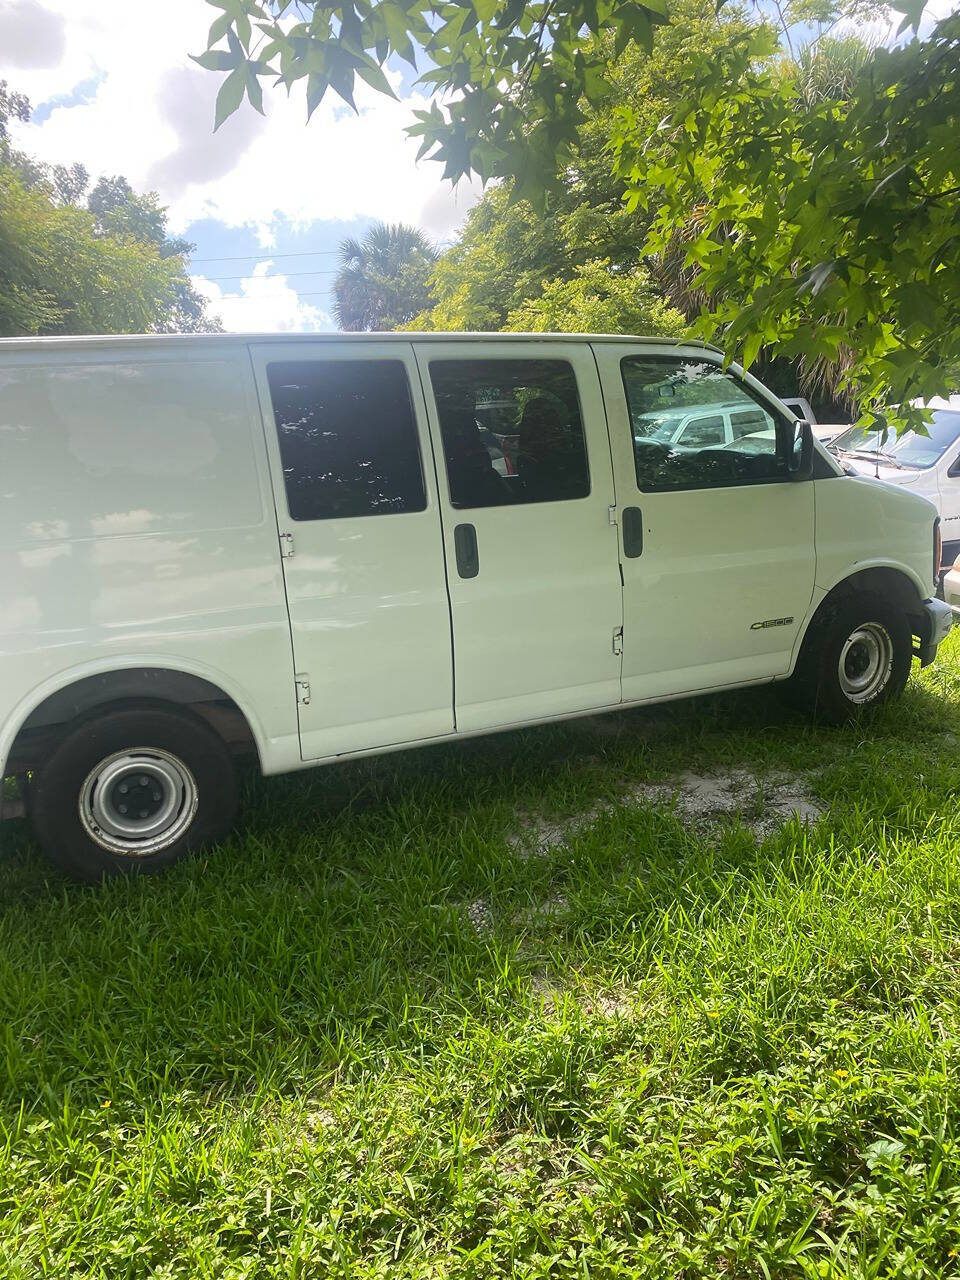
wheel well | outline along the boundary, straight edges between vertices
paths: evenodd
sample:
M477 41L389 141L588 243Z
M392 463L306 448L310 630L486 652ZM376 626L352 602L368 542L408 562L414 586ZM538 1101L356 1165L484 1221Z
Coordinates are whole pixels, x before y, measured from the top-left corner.
M256 742L245 715L237 704L215 684L190 674L161 668L132 668L85 677L53 693L33 710L20 728L13 743L5 772L10 774L27 772L37 764L65 725L102 707L130 702L172 703L188 708L207 722L235 752L256 751Z
M922 605L922 598L912 580L903 572L892 568L876 567L860 571L843 580L831 589L820 603L807 628L803 644L833 612L837 607L856 595L867 593L879 596L885 600L902 608L908 619L912 633L924 644L927 638L925 632L929 624Z

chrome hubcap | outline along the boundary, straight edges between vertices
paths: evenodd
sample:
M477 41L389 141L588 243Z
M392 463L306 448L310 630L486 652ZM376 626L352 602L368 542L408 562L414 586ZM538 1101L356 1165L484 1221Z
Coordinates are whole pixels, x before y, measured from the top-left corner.
M878 623L871 622L864 624L851 634L842 648L839 660L838 671L841 688L849 701L856 703L863 703L872 700L883 690L890 678L893 666L893 642L887 630Z
M198 805L198 791L194 777L186 765L174 755L156 748L137 748L113 754L99 763L85 779L79 797L80 818L87 833L98 845L114 853L130 857L142 857L162 851L172 845L192 825Z

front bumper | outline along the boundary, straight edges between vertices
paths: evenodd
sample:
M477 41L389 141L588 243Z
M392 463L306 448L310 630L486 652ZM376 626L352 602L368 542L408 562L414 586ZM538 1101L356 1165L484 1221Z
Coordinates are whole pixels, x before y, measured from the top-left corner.
M953 624L954 612L950 605L938 599L932 598L923 601L924 619L924 629L919 650L920 665L925 667L934 661L939 646L949 633Z

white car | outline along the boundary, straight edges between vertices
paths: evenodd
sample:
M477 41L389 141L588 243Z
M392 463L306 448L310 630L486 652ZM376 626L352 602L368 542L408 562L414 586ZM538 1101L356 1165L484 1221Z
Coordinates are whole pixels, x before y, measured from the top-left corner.
M929 664L953 621L949 606L935 599L936 509L921 496L861 475L848 476L766 389L704 345L638 338L400 333L367 335L211 335L0 340L0 776L27 781L27 807L42 848L79 879L159 870L230 828L238 803L234 750L247 748L267 774L691 694L791 679L795 694L826 719L842 721L901 692L914 654ZM717 418L723 431L678 427L662 439L653 421ZM511 448L490 450L491 423ZM761 429L738 436L747 419Z
M639 414L633 421L635 439L652 439L680 446L686 450L728 446L738 439L774 428L774 419L757 405L746 405L740 400L731 403L705 404L692 413L689 408L666 408L654 413Z
M943 567L952 565L960 552L960 395L917 404L929 411L928 436L909 431L897 438L894 432L853 426L830 443L830 449L850 470L899 486L926 498L936 506L940 517L943 548Z
M799 419L809 422L815 438L824 444L828 443L847 428L851 424L827 424L818 422L813 410L808 400L802 397L782 398L782 403Z

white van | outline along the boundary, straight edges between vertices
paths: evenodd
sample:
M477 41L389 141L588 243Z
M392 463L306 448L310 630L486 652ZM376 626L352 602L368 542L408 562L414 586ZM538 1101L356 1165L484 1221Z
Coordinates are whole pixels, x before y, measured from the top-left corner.
M916 403L930 412L927 436L909 430L899 437L892 432L853 426L830 442L830 449L849 469L890 483L909 487L910 492L926 497L936 506L941 520L943 569L949 569L960 554L960 396Z
M177 336L0 340L0 776L21 778L40 845L72 875L90 880L122 870L154 871L229 829L237 804L234 751L252 748L265 774L716 689L786 680L828 719L841 720L902 690L913 653L930 663L952 616L933 596L937 512L926 500L844 471L755 379L722 368L720 353L699 344L608 337L393 335L299 337ZM643 431L652 413L743 405L774 427L716 446L678 448ZM512 465L498 469L486 444L493 404Z

